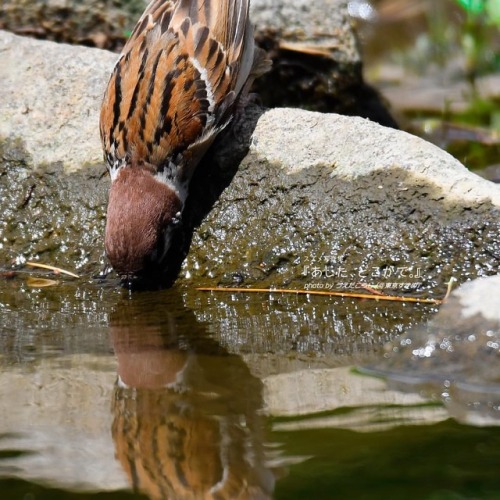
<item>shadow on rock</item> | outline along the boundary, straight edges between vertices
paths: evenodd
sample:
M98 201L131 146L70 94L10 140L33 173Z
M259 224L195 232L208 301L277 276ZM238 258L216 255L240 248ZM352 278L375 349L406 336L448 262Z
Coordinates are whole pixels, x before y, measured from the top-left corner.
M329 52L323 54L309 46L301 50L292 50L281 43L277 34L269 31L258 37L259 45L267 51L273 62L272 70L258 79L254 84L255 89L262 97L264 104L269 107L286 107L299 108L326 113L335 113L351 116L359 116L392 128L399 128L398 124L390 112L388 104L377 90L365 82L362 73L362 61L350 58L340 61Z
M265 110L257 105L250 104L217 139L209 152L197 168L190 184L189 193L183 213L181 227L175 235L170 249L165 260L170 263L165 273L160 279L160 285L171 286L177 277L183 262L189 251L194 231L211 211L222 193L231 182L241 162L248 152L252 135L258 120ZM146 288L155 286L158 282L158 277L152 277L151 281L145 281L143 285Z

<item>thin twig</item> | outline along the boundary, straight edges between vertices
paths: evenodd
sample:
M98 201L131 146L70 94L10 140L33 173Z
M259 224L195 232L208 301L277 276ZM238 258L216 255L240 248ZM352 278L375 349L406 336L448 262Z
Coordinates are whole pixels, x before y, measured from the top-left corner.
M30 261L26 261L26 265L39 268L50 270L56 273L66 274L67 275L76 278L80 278L80 276L64 269L49 265L34 262Z
M380 301L379 300L403 302L423 303L434 304L441 304L443 300L437 299L430 299L410 297L406 297L383 295L376 295L357 293L314 290L292 289L276 289L254 288L204 287L199 287L195 290L202 291L227 292L258 293L273 293L313 295L331 296L349 298L356 298L374 300Z

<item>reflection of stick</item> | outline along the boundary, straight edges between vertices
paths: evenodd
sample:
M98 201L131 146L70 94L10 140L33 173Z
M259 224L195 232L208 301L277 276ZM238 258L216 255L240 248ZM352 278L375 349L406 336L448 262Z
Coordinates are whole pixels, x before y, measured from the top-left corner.
M59 283L60 282L54 280L42 278L38 278L28 277L27 281L26 282L28 286L36 288L40 288L58 285Z
M79 278L80 276L64 269L49 265L34 262L28 261L26 265L39 268L50 270L57 274L58 273L65 274L75 278Z
M384 295L374 295L358 293L311 290L297 289L272 289L250 288L237 288L215 287L200 287L195 290L202 291L227 292L260 293L279 293L315 295L331 296L340 297L390 301L409 302L433 304L441 304L443 301L439 299L431 299L411 297L407 297Z

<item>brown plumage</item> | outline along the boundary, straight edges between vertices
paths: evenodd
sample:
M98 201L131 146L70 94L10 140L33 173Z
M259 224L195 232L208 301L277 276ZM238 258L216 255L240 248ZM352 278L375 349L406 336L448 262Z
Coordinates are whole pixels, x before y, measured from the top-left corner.
M194 169L217 135L230 122L236 101L246 93L253 79L267 70L269 63L254 45L253 32L248 16L249 0L153 0L143 14L123 50L111 76L101 110L100 129L104 152L112 180L108 210L105 243L106 252L113 267L123 277L130 278L163 266L163 260L170 244L171 230L180 217Z

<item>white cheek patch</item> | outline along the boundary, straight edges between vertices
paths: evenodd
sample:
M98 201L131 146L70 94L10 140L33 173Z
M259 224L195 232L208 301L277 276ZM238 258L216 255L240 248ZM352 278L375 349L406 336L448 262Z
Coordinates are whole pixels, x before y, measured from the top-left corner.
M110 177L112 182L115 181L121 168L125 167L126 163L126 159L118 159L114 161L114 162L109 168Z

